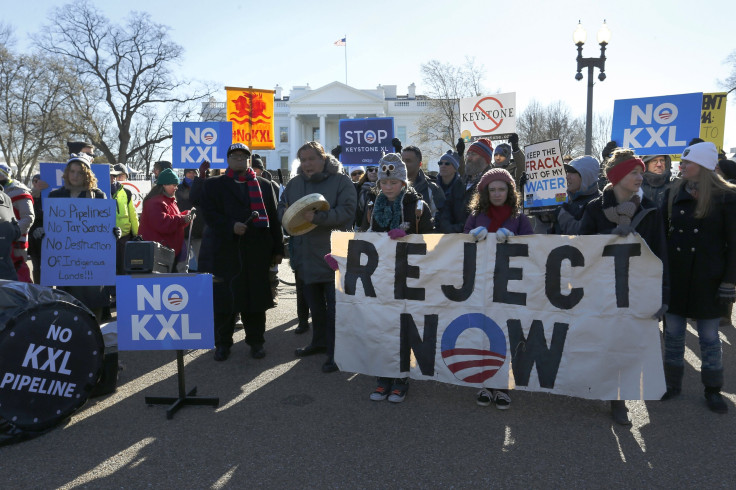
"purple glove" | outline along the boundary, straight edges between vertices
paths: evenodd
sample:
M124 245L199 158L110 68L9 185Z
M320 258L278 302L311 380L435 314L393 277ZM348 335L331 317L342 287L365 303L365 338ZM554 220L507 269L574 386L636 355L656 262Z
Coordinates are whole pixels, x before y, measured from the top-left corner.
M336 260L332 255L328 253L324 257L324 259L329 267L334 271L338 271L338 264Z
M401 229L397 228L398 229L393 229L388 232L388 236L392 239L396 239L404 237L407 235L405 231Z

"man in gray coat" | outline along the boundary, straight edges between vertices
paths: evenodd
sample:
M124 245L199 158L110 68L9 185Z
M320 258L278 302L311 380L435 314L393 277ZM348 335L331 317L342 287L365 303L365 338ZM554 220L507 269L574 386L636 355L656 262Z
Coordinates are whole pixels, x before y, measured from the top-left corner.
M305 215L306 220L318 226L306 234L290 237L292 248L291 265L305 285L305 292L312 314L313 336L310 344L295 351L298 358L321 353L327 353L327 359L322 368L323 372L333 372L338 369L334 361L335 327L335 274L323 258L331 251L331 230L350 231L354 222L357 199L356 190L349 176L343 173L341 163L331 155L327 155L321 144L311 141L303 145L297 153L300 163L296 176L289 181L281 197L278 208L280 220L287 208L304 196L315 193L321 194L330 204L329 211L307 211Z

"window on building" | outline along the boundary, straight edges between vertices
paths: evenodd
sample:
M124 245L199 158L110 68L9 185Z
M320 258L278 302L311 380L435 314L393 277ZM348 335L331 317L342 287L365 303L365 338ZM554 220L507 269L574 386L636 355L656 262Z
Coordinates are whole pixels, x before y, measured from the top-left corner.
M289 157L287 156L282 156L280 159L280 168L285 171L290 171L289 166Z
M317 127L313 127L312 136L312 141L316 141L319 142L320 140L320 129Z
M406 135L406 126L398 126L396 129L396 137L401 140L401 141L405 146L407 142Z
M288 127L280 127L280 142L283 143L288 143Z

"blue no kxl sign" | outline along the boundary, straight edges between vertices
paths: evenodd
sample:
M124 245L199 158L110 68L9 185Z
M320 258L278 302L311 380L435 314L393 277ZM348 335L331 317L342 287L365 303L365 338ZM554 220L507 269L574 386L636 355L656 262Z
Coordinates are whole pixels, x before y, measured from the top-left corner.
M172 136L172 164L174 168L197 168L204 159L208 160L212 168L227 169L226 157L227 151L232 141L232 122L174 122Z
M637 155L680 154L691 139L700 136L700 121L703 93L691 93L678 95L618 100L614 101L614 110L612 126L612 140L617 142L620 146L634 149Z
M118 346L119 350L168 350L191 349L211 349L214 345L212 278L211 274L156 274L148 276L117 276L117 304Z
M394 152L391 142L394 137L394 122L392 117L385 118L347 119L340 119L339 124L340 144L342 148L340 156L341 162L345 165L376 165L384 153Z

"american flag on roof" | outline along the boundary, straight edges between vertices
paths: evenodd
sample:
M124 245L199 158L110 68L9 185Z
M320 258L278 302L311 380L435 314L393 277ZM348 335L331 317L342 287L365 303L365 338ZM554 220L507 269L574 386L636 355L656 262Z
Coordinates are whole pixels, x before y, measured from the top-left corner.
M346 37L344 37L334 42L334 45L339 46L345 46L346 44Z

